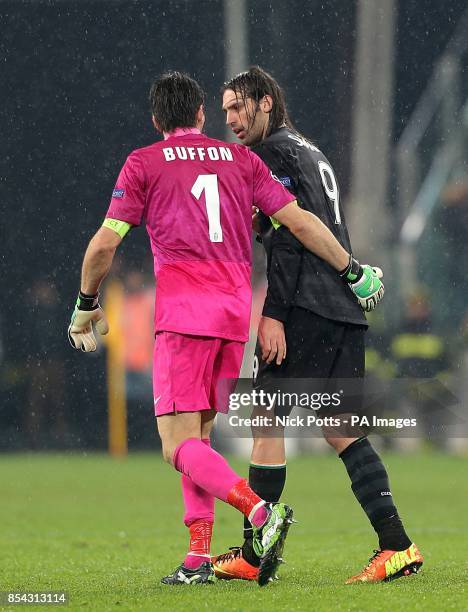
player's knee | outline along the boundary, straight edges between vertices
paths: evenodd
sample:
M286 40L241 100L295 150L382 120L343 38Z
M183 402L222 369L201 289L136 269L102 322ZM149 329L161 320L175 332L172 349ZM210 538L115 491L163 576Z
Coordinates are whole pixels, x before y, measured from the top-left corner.
M281 437L276 438L265 436L259 436L254 438L254 445L252 455L252 459L254 462L265 463L283 463L285 460L285 453L284 438L280 436L283 432L282 431L277 434Z
M332 448L338 452L342 452L338 449L341 447L343 440L340 438L333 437L329 437L325 436L326 441Z
M342 437L324 436L327 442L336 452L338 454L342 453L350 444L356 440L356 438Z

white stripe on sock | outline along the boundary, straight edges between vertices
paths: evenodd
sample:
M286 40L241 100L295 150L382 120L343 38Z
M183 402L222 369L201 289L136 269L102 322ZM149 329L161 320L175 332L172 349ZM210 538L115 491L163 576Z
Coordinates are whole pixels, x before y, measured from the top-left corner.
M269 468L273 468L273 469L286 467L286 461L285 463L277 464L266 464L250 463L250 466L254 467L267 469Z

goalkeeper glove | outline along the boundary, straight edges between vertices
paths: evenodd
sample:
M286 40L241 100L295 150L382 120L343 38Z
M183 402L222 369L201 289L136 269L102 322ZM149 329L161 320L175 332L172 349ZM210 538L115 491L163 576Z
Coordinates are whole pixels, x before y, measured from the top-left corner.
M340 276L346 281L357 298L362 308L368 312L373 310L382 299L384 295L384 286L380 279L384 276L380 268L367 265L361 266L357 260L351 256L349 263L346 269L340 272Z
M95 351L97 347L96 339L93 330L93 322L98 332L102 335L108 334L109 328L104 313L98 302L99 293L93 296L84 294L80 291L78 297L68 330L68 336L71 346L76 349L80 349L85 352Z

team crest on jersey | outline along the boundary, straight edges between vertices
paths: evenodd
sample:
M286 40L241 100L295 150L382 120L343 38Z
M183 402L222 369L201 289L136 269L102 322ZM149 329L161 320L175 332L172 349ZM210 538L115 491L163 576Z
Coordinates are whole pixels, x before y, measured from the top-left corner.
M117 198L119 199L123 198L125 193L125 189L119 188L115 188L113 191L112 196L113 198Z
M283 184L284 187L292 187L292 181L291 177L287 176L282 176L284 177L279 177L279 181Z

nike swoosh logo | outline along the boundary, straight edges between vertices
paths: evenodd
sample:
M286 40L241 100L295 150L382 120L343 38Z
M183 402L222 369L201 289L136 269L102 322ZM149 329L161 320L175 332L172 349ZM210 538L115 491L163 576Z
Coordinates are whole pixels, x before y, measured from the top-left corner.
M156 406L159 401L161 397L161 395L156 398L154 398L154 406Z

